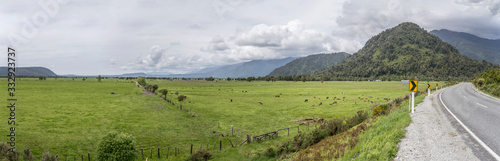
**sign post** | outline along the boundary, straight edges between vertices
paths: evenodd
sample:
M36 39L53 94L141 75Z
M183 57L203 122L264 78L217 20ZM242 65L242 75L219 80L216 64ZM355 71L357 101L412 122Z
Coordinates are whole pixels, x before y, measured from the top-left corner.
M438 83L436 83L436 92L438 89Z
M417 90L418 92L418 81L416 80L410 80L409 83L409 91L412 92L411 98L412 106L412 113L414 113L414 94Z
M428 95L430 95L430 90L431 86L430 83L427 83Z

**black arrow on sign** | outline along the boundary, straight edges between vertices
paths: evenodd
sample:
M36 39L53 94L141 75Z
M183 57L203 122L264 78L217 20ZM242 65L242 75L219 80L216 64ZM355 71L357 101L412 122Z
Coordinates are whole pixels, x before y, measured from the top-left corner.
M416 85L414 81L410 81L412 85L411 91L414 91L416 87Z

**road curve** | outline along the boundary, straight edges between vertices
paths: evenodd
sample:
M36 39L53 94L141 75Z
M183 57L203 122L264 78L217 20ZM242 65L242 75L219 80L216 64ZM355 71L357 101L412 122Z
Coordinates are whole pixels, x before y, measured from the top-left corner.
M479 143L482 144L484 143L483 147L497 160L499 160L498 156L500 153L500 101L480 93L476 92L471 83L462 83L448 88L443 91L440 96L440 99L447 109L459 120L464 128L473 133L473 137L477 137Z

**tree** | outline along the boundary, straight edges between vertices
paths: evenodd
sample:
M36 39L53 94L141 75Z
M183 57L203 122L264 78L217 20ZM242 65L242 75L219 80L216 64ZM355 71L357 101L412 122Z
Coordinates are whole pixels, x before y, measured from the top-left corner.
M166 89L161 89L160 92L163 96L164 94L164 100L166 100L166 97L168 93L168 90Z
M154 84L154 86L153 84L151 88L153 89L151 89L154 94L155 92L158 88L159 88L157 84Z
M148 83L146 83L146 79L144 77L140 77L140 75L137 79L138 84L142 85L140 86L144 86Z
M229 77L228 76L226 80L228 81L230 81L233 80Z
M97 160L103 161L105 160L122 161L120 160L127 161L131 161L135 160L136 156L135 141L134 137L130 134L122 133L111 132L106 135L99 144L98 146L97 153Z
M97 80L98 78L98 82L101 82L102 77L100 76L102 75L98 75Z
M204 79L207 81L214 81L216 79L212 77L212 76Z

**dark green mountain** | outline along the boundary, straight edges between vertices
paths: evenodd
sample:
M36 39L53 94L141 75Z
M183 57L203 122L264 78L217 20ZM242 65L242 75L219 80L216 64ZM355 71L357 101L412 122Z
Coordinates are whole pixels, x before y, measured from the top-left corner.
M306 57L296 59L292 61L285 65L275 69L268 76L289 76L305 74L310 74L324 70L329 68L333 66L342 61L342 60L350 55L344 52L339 52L341 53L321 54L310 55Z
M314 75L315 77L346 78L359 78L382 79L389 78L393 80L406 79L435 80L463 79L472 77L491 68L499 68L500 66L484 61L480 62L461 55L457 49L451 45L444 42L438 37L429 33L425 30L414 23L407 22L386 30L368 40L363 48L337 65Z
M16 71L15 72L16 76L34 77L41 76L51 76L49 77L58 76L54 72L47 68L43 67L16 67ZM0 67L0 76L6 77L7 75L8 77L8 68L6 67Z
M500 64L500 40L494 40L482 38L468 33L451 31L444 29L439 30L434 30L429 33L437 36L446 42L457 48L461 54L466 56L472 59L481 61L484 60L496 64Z

